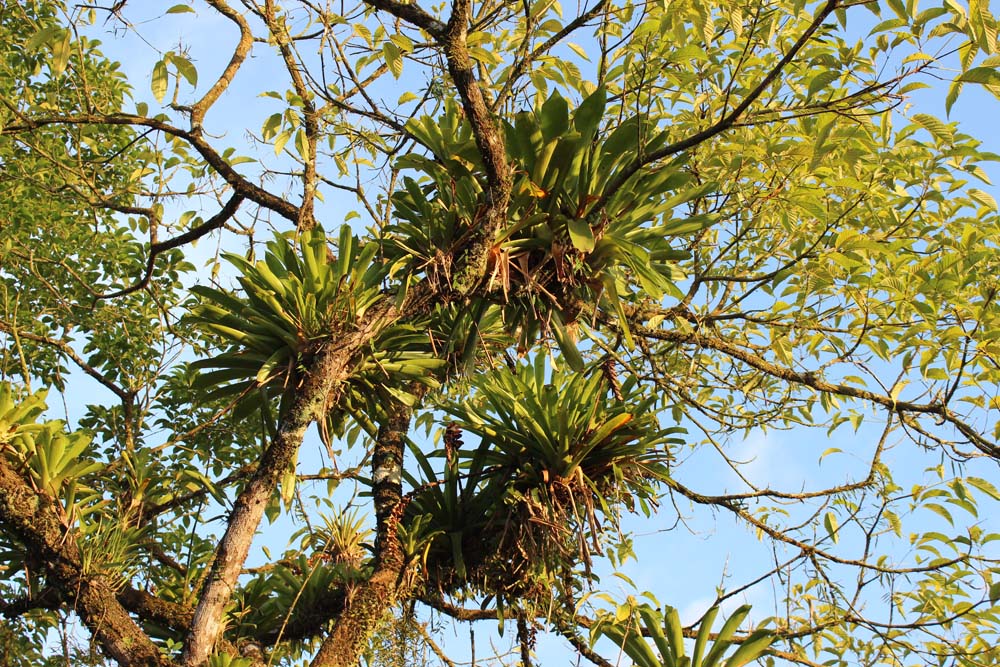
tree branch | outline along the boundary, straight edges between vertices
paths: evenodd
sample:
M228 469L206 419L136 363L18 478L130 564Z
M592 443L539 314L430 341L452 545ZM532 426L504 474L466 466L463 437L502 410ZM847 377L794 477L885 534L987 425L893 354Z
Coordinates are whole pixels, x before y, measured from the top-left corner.
M99 574L86 574L83 569L81 555L73 535L67 534L68 528L60 521L50 498L32 489L0 456L0 523L24 544L32 558L43 567L47 575L63 591L73 591L73 607L106 654L122 666L163 667L170 664L117 600L113 587Z
M365 0L366 3L375 8L384 11L426 31L434 38L440 40L446 30L446 26L427 12L414 2L410 3L399 2L395 0Z
M1000 462L1000 446L989 441L962 420L942 402L919 403L901 400L850 385L830 383L813 373L796 371L770 362L760 356L729 341L695 332L656 329L635 324L631 325L634 332L646 338L682 344L689 344L721 352L773 377L795 384L808 387L819 392L857 398L885 408L893 412L932 415L950 423L980 451ZM598 317L603 322L616 326L609 316L602 314Z
M97 295L96 299L111 299L124 296L144 288L148 285L153 273L157 256L167 251L190 243L223 226L227 221L233 217L244 199L242 195L234 194L225 205L221 211L202 224L180 235L165 241L151 244L145 272L141 279L129 286L113 293Z
M401 549L397 533L399 521L406 504L402 494L402 467L406 439L412 414L412 408L397 401L391 401L384 421L379 427L372 459L373 473L373 492L377 523L374 570L370 578L359 585L354 595L338 618L332 631L325 639L312 663L312 667L351 667L357 665L369 638L382 622L386 613L412 585L412 577L407 581L406 573L407 565Z
M487 184L481 222L470 231L466 247L459 259L461 266L453 275L452 285L460 294L469 295L479 287L485 276L492 246L499 231L506 225L512 180L512 174L507 159L502 128L490 110L482 91L473 74L472 62L467 45L468 26L471 14L471 0L455 0L451 17L441 39L449 72L461 100L466 116L472 128L476 144L484 165Z
M730 112L713 125L682 140L675 142L649 154L638 158L621 170L615 178L611 180L591 210L600 211L604 205L633 175L645 166L694 147L732 127L744 112L754 103L792 61L801 49L805 46L827 18L837 9L839 0L828 0L807 28L790 49L756 87Z
M265 508L273 495L281 477L291 466L308 428L314 420L322 418L329 406L336 404L340 384L348 378L356 353L382 329L399 315L386 300L369 310L371 315L353 331L327 343L321 348L310 365L286 417L282 420L277 435L262 456L260 464L236 500L200 598L191 631L185 643L181 664L190 667L198 667L205 662L222 631L222 614L231 597Z
M206 0L206 2L228 19L236 24L240 31L240 39L234 50L230 60L220 76L202 98L191 107L191 122L192 132L201 132L204 117L208 110L218 99L231 83L252 48L253 42L253 35L245 18L222 0Z
M278 20L275 13L276 9L272 0L265 0L263 18L277 45L294 90L302 101L303 121L307 147L307 154L301 156L303 161L302 184L303 189L299 215L296 225L301 231L314 227L316 223L313 213L317 186L316 155L319 131L318 115L312 95L302 76L292 48L291 41L285 22Z
M13 135L51 125L115 125L147 127L181 139L190 144L202 157L233 189L235 193L272 211L293 222L297 222L299 215L298 207L252 183L245 178L202 137L200 132L186 131L161 120L133 114L114 113L116 114L83 114L43 116L32 118L25 118L19 123L14 123L0 128L0 135Z
M42 335L21 331L15 331L15 326L0 319L0 332L7 333L28 340L46 345L57 349L86 374L96 380L120 399L124 403L130 403L134 398L133 394L114 383L98 370L85 362L67 342Z
M528 54L514 63L508 76L493 105L494 110L499 109L512 90L517 80L531 63L554 47L554 46L603 12L609 0L599 0L593 7L577 17L534 49ZM531 36L530 30L525 36L525 40L529 40Z

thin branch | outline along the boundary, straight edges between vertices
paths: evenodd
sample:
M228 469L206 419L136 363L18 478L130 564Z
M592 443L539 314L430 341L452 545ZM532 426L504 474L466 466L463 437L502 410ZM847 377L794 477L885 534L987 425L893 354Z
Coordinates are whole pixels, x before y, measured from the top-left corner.
M780 75L821 26L826 19L837 9L839 0L828 0L807 28L790 49L752 91L727 115L711 126L686 138L640 157L621 170L615 178L611 180L599 199L591 210L600 211L608 200L637 172L645 166L694 147L732 127L740 117Z
M183 140L190 144L215 171L233 188L235 193L294 222L299 219L299 207L267 191L248 180L243 176L197 132L184 130L162 120L133 114L115 113L113 114L88 114L50 115L31 118L24 116L21 122L9 124L0 129L0 135L13 135L38 129L50 125L113 125L146 127Z
M85 362L67 342L42 335L16 330L14 326L0 319L0 332L7 333L28 340L46 345L57 349L85 373L97 381L113 393L124 402L131 402L134 397L132 393L120 387L95 368Z
M225 205L221 211L202 224L184 233L166 241L151 244L144 276L128 287L112 293L97 295L96 299L115 299L133 293L148 286L154 270L157 256L169 250L188 244L225 225L235 214L244 198L241 194L234 194Z
M638 335L652 339L683 344L689 344L721 352L773 377L795 384L808 387L822 393L835 394L863 400L897 413L909 413L935 416L951 424L979 450L1000 462L1000 446L991 442L962 420L943 403L937 399L927 404L895 399L891 396L848 385L831 383L811 372L801 372L775 364L752 352L729 341L695 332L656 329L635 324L633 330ZM608 324L615 326L610 316L599 314L599 319Z
M429 632L426 623L415 623L421 634L422 638L426 644L430 647L432 651L446 667L456 667L456 664L448 657L437 643L432 637Z
M285 22L277 17L273 0L265 0L263 19L277 45L293 87L302 104L303 128L306 139L306 154L301 156L303 162L302 183L302 199L296 224L299 230L305 230L314 227L316 223L313 213L317 186L316 155L319 132L318 114L312 95L300 71L300 64L295 57Z
M575 31L582 27L602 13L607 5L608 0L599 0L593 7L577 17L543 42L524 57L517 60L512 67L502 88L498 94L493 105L494 110L499 109L512 90L517 81L529 65ZM525 42L531 39L531 31L527 30L525 36Z

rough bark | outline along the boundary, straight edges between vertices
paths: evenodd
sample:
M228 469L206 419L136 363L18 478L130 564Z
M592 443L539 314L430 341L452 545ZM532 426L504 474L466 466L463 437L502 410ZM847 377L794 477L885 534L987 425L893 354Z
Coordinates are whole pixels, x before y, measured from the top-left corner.
M322 416L330 404L337 400L330 395L336 393L339 384L348 377L357 352L398 315L391 307L375 308L367 322L350 333L328 343L318 352L288 413L280 425L277 436L265 452L256 471L237 498L200 599L182 657L182 664L193 667L204 664L220 636L225 605L229 602L265 508L272 497L282 475L292 463L308 428L314 420Z
M376 563L372 576L362 584L345 610L340 614L333 630L323 643L311 667L353 667L357 664L370 638L385 619L386 611L404 596L412 586L411 579L406 576L407 565L399 543L397 532L398 523L405 505L401 482L403 455L412 409L395 401L389 406L387 416L378 433L373 454L373 488L377 525L376 548Z
M452 284L458 296L467 297L479 289L487 275L489 259L497 234L507 223L512 177L500 124L490 110L482 90L475 78L466 40L471 13L471 0L456 0L447 26L442 26L415 5L403 5L387 0L369 0L371 5L421 26L438 39L446 56L449 72L461 99L464 111L471 124L477 146L483 161L487 185L480 223L471 233L457 261L458 266ZM358 590L350 606L343 612L312 663L313 667L353 667L382 621L387 610L407 595L413 579L406 577L406 565L399 548L396 525L404 505L399 482L402 460L402 448L411 412L403 406L395 405L381 428L373 460L374 492L378 525L376 564L373 574Z
M32 488L0 457L0 520L5 528L24 544L29 554L44 570L51 584L64 591L73 592L66 600L93 635L105 654L123 667L157 667L171 665L118 601L116 592L101 574L84 572L81 555L74 537L59 519L51 499Z
M489 259L498 233L506 225L513 177L506 153L502 128L490 109L473 72L473 62L468 50L467 39L471 10L471 0L456 0L443 40L443 48L447 61L448 70L461 100L464 111L471 125L478 150L482 158L487 182L485 203L482 221L470 233L469 244L459 259L460 265L453 278L453 285L460 294L469 295L479 288L487 275Z
M209 109L229 86L251 50L253 43L253 36L249 25L245 18L222 0L206 0L211 6L228 19L237 25L240 31L240 37L229 62L222 73L212 86L200 100L193 105L191 112L191 125L193 133L201 131L205 115Z

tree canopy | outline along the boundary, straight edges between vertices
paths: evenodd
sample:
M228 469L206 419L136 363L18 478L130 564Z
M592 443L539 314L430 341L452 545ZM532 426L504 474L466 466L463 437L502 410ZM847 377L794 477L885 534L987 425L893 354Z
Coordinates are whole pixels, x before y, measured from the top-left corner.
M489 620L511 648L472 661L531 666L539 637L557 637L566 661L677 667L766 665L996 665L1000 660L1000 561L996 479L1000 453L1000 222L988 170L997 157L950 116L970 96L1000 96L997 24L986 2L598 0L564 6L556 0L326 3L309 0L217 0L71 5L58 0L25 0L0 6L0 624L0 665L96 664L214 667L456 664L435 627ZM700 558L680 547L687 533L712 527L756 546L705 582L689 582ZM693 620L668 588L647 591L624 576L630 563L651 561L707 601ZM102 53L107 37L133 40L127 68ZM745 456L747 441L774 443L770 469ZM636 533L657 532L654 554Z

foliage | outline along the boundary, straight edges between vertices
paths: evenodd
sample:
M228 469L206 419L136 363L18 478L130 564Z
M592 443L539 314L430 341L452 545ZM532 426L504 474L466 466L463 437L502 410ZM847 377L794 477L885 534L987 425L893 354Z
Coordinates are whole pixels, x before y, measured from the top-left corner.
M629 655L636 665L642 667L690 665L694 667L713 667L718 664L727 667L740 667L758 658L778 638L772 630L759 628L745 638L729 657L722 659L732 644L732 637L750 612L750 605L741 606L727 619L713 637L712 626L720 607L711 607L699 621L691 655L687 656L682 625L676 608L667 607L663 614L646 604L634 608L624 604L616 613L614 619L600 619L594 629L598 634L605 633ZM653 645L649 644L645 636L653 639Z
M994 665L1000 644L996 465L1000 460L997 274L1000 220L989 180L995 156L956 119L973 95L1000 97L997 21L986 2L719 2L602 0L572 8L550 0L423 3L363 0L356 6L302 2L69 5L59 0L32 0L0 6L0 615L0 664L258 665L452 664L460 647L445 624L496 622L489 663L548 661L560 650L608 667L617 652L641 667L740 667L746 663ZM692 600L708 601L701 620L682 618ZM943 118L921 90L943 91ZM720 536L693 545L680 528ZM630 579L655 560L657 579ZM704 573L723 552L733 557L715 574Z

